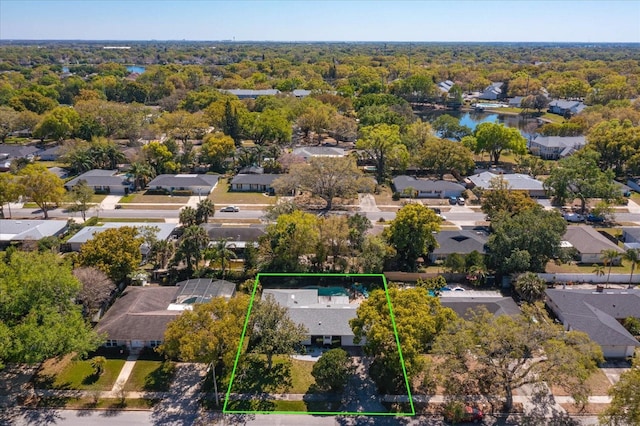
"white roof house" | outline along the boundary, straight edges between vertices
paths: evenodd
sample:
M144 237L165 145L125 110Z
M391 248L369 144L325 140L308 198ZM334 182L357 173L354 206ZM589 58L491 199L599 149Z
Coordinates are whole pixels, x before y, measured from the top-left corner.
M487 171L475 175L469 176L469 180L476 186L486 190L490 190L492 179L502 177L507 183L511 190L520 190L528 192L531 197L544 197L547 195L542 182L526 174L497 174Z
M30 240L37 241L45 237L53 236L57 236L63 233L68 228L68 222L65 220L20 220L4 219L0 221L0 244L14 241L15 242Z
M102 232L108 229L116 229L124 227L133 227L139 229L145 227L157 227L156 238L159 240L167 240L177 226L177 224L165 223L153 223L131 222L108 222L100 226L88 226L82 229L67 241L72 251L79 251L82 245L93 238L95 234ZM142 253L149 250L145 247L141 247Z
M312 158L317 157L342 157L345 155L345 151L343 148L331 147L315 146L317 147L299 147L294 149L293 152L294 155L301 157L308 161Z
M531 153L545 159L556 160L567 156L582 148L587 144L585 136L572 136L568 137L554 136L544 136L538 135L528 142L528 147Z

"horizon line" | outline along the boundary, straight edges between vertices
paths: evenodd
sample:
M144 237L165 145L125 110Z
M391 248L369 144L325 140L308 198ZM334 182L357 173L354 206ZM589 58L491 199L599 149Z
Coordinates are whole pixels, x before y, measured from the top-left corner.
M197 42L204 43L208 42L237 43L400 43L404 44L415 43L446 43L467 44L478 43L476 44L507 43L542 44L640 44L640 41L538 41L534 40L530 41L502 40L484 41L462 40L372 40L266 40L253 40L249 39L245 40L227 39L105 39L56 38L6 38L0 38L0 44L5 44L9 42L99 42L116 42L120 43L129 42Z

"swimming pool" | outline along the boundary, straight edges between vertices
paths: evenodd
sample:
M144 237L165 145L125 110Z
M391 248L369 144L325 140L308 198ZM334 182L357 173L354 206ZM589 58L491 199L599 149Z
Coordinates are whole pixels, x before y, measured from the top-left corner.
M349 293L342 287L330 287L310 286L306 286L305 289L318 289L318 296L349 296Z

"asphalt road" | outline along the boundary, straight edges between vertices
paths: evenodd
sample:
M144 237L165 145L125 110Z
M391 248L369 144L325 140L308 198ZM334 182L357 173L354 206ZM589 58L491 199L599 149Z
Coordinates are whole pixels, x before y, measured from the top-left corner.
M197 419L195 413L173 413L170 419L153 411L118 411L56 410L49 409L45 410L23 410L16 416L9 419L0 417L0 422L7 419L7 424L19 426L47 426L51 425L70 426L113 426L117 425L138 426L234 425L269 426L329 426L384 425L428 426L443 425L442 418L438 416L430 417L377 417L355 416L342 417L334 416L292 415L267 414L263 415L226 415L222 417L218 414L209 414ZM504 419L486 418L483 424L498 426L511 426L523 424L523 419ZM586 426L598 425L597 417L591 416L573 418L574 423L567 423L567 417L564 424L570 424ZM531 419L536 424L545 424L548 419Z

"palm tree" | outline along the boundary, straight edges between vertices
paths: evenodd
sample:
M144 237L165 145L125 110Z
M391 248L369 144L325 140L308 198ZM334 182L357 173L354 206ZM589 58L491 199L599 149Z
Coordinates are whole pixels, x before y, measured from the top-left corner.
M151 166L145 163L136 162L131 165L129 173L133 178L134 186L134 190L144 189L150 180L155 176L155 172Z
M593 264L593 273L597 276L599 277L604 276L605 272L605 269L603 265L595 264Z
M605 265L608 266L608 273L605 288L608 288L608 285L610 277L611 269L615 261L620 258L620 254L617 250L611 249L606 249L601 251L601 257Z
M169 262L175 253L176 246L172 241L164 240L158 240L153 244L151 253L155 260L155 266L160 269L166 269Z
M176 251L173 262L176 265L183 261L185 262L189 276L192 276L194 271L197 271L199 264L202 259L206 248L209 242L209 238L206 231L201 227L197 225L193 225L185 228L184 232L181 238Z
M205 256L208 259L215 261L219 261L223 280L226 274L226 269L229 264L231 259L237 258L237 254L228 248L229 247L228 243L229 239L222 238L214 242L213 246L208 250Z
M538 275L532 272L527 272L520 275L517 279L515 285L515 289L522 299L528 303L532 303L543 298L546 287L546 284L544 280L538 277Z
M623 259L631 262L631 268L629 284L628 288L632 288L632 279L636 266L640 264L640 249L628 249L623 255Z
M196 213L196 218L198 223L208 223L209 217L214 215L215 211L215 207L213 203L210 199L206 198L202 200L197 204Z

